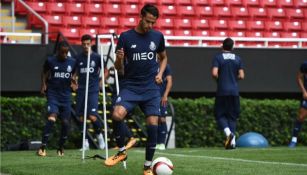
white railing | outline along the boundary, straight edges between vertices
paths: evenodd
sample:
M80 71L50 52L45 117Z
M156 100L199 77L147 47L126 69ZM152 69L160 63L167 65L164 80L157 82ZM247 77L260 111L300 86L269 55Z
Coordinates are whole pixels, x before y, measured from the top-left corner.
M263 43L263 45L259 46L241 46L244 47L260 47L264 48L273 47L277 47L275 46L270 46L270 43L275 42L273 43L278 43L282 44L288 42L293 43L297 43L296 48L303 48L303 43L306 43L305 48L307 47L307 38L259 38L241 37L231 37L234 41L243 43L246 42L256 42ZM206 47L211 46L203 43L214 41L222 42L226 37L210 37L190 36L165 36L165 40L167 44L169 40L170 41L196 41L198 42L198 44L188 45L184 45L182 46L187 46L192 47L190 46L202 47ZM171 46L180 46L178 45L168 45ZM283 47L284 49L284 46L280 46Z
M28 44L26 43L30 44L37 43L34 41L38 41L34 39L37 37L39 37L39 42L40 40L39 44L41 44L42 36L42 34L40 33L23 33L7 32L0 32L1 40L2 43L17 43L17 41L13 39L10 39L10 36L25 37L31 37L27 40L28 39L24 40L20 40L22 41L19 43ZM28 42L21 42L23 41L30 41Z

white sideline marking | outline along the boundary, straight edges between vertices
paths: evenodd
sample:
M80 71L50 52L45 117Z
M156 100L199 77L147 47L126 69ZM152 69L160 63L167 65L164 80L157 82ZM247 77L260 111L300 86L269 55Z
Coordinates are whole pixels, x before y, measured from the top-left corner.
M156 154L172 156L181 157L188 157L199 158L203 158L217 160L228 160L242 162L251 163L268 164L281 165L294 166L307 167L307 164L290 163L286 162L277 162L265 161L251 160L236 158L219 157L211 156L202 156L192 155L178 154L164 153L160 152L156 152ZM141 151L137 150L134 152L144 153L144 151Z

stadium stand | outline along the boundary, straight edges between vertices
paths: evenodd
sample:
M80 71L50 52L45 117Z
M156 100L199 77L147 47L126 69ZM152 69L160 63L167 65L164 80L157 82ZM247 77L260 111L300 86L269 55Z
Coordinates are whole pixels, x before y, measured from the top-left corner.
M146 3L156 4L160 10L161 16L157 23L156 28L160 30L167 36L171 34L183 36L187 36L185 30L189 30L189 36L201 36L258 37L305 38L307 30L306 22L307 20L307 0L198 0L101 0L34 0L24 0L28 5L48 21L50 28L52 32L60 31L60 26L67 28L72 27L76 31L72 36L81 36L80 31L87 31L106 32L113 31L120 32L135 26L138 21L140 8ZM28 15L28 28L44 28L42 22L33 15ZM27 14L26 9L16 0L15 1L15 13L22 16ZM51 40L56 39L50 34ZM252 42L248 44L252 46ZM94 35L98 33L91 33Z

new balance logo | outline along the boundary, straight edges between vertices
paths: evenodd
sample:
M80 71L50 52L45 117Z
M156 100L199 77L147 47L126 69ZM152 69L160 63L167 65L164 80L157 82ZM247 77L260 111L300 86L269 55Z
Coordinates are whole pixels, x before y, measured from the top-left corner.
M136 44L133 44L132 46L131 44L131 48L136 48Z

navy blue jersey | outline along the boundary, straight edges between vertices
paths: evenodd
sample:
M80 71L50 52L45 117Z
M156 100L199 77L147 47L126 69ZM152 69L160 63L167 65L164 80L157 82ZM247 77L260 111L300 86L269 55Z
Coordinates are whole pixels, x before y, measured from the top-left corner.
M99 79L101 67L101 59L100 55L94 52L92 52L90 56L90 60L89 73L90 71L89 78L89 91L99 91ZM77 59L77 63L78 83L78 89L83 90L85 90L86 85L87 65L87 54L82 53L78 55Z
M300 72L304 74L304 88L307 89L307 61L305 61L301 64L300 68Z
M243 68L243 66L240 57L230 52L223 52L216 55L213 60L212 67L217 67L218 69L217 91L217 96L226 96L230 95L237 96L239 95L238 80L238 71Z
M163 74L162 79L163 80L161 85L160 88L161 96L163 96L164 92L165 92L167 83L168 83L166 78L167 76L171 76L171 69L168 63L166 67L166 68Z
M146 90L153 90L151 89L159 90L159 86L155 82L155 77L157 74L159 69L159 65L157 61L157 54L165 50L165 45L164 38L163 34L155 30L151 30L144 34L137 33L134 29L132 29L125 32L121 33L117 46L117 50L123 48L125 56L124 61L124 75L120 83L121 88L127 88L134 91L142 93Z
M70 99L71 93L71 83L72 73L73 73L75 69L76 63L75 59L69 57L63 61L59 60L56 56L50 56L46 61L44 65L44 69L47 71L50 71L50 76L48 77L47 86L47 96L52 95L59 98L64 98L61 100L66 100Z

